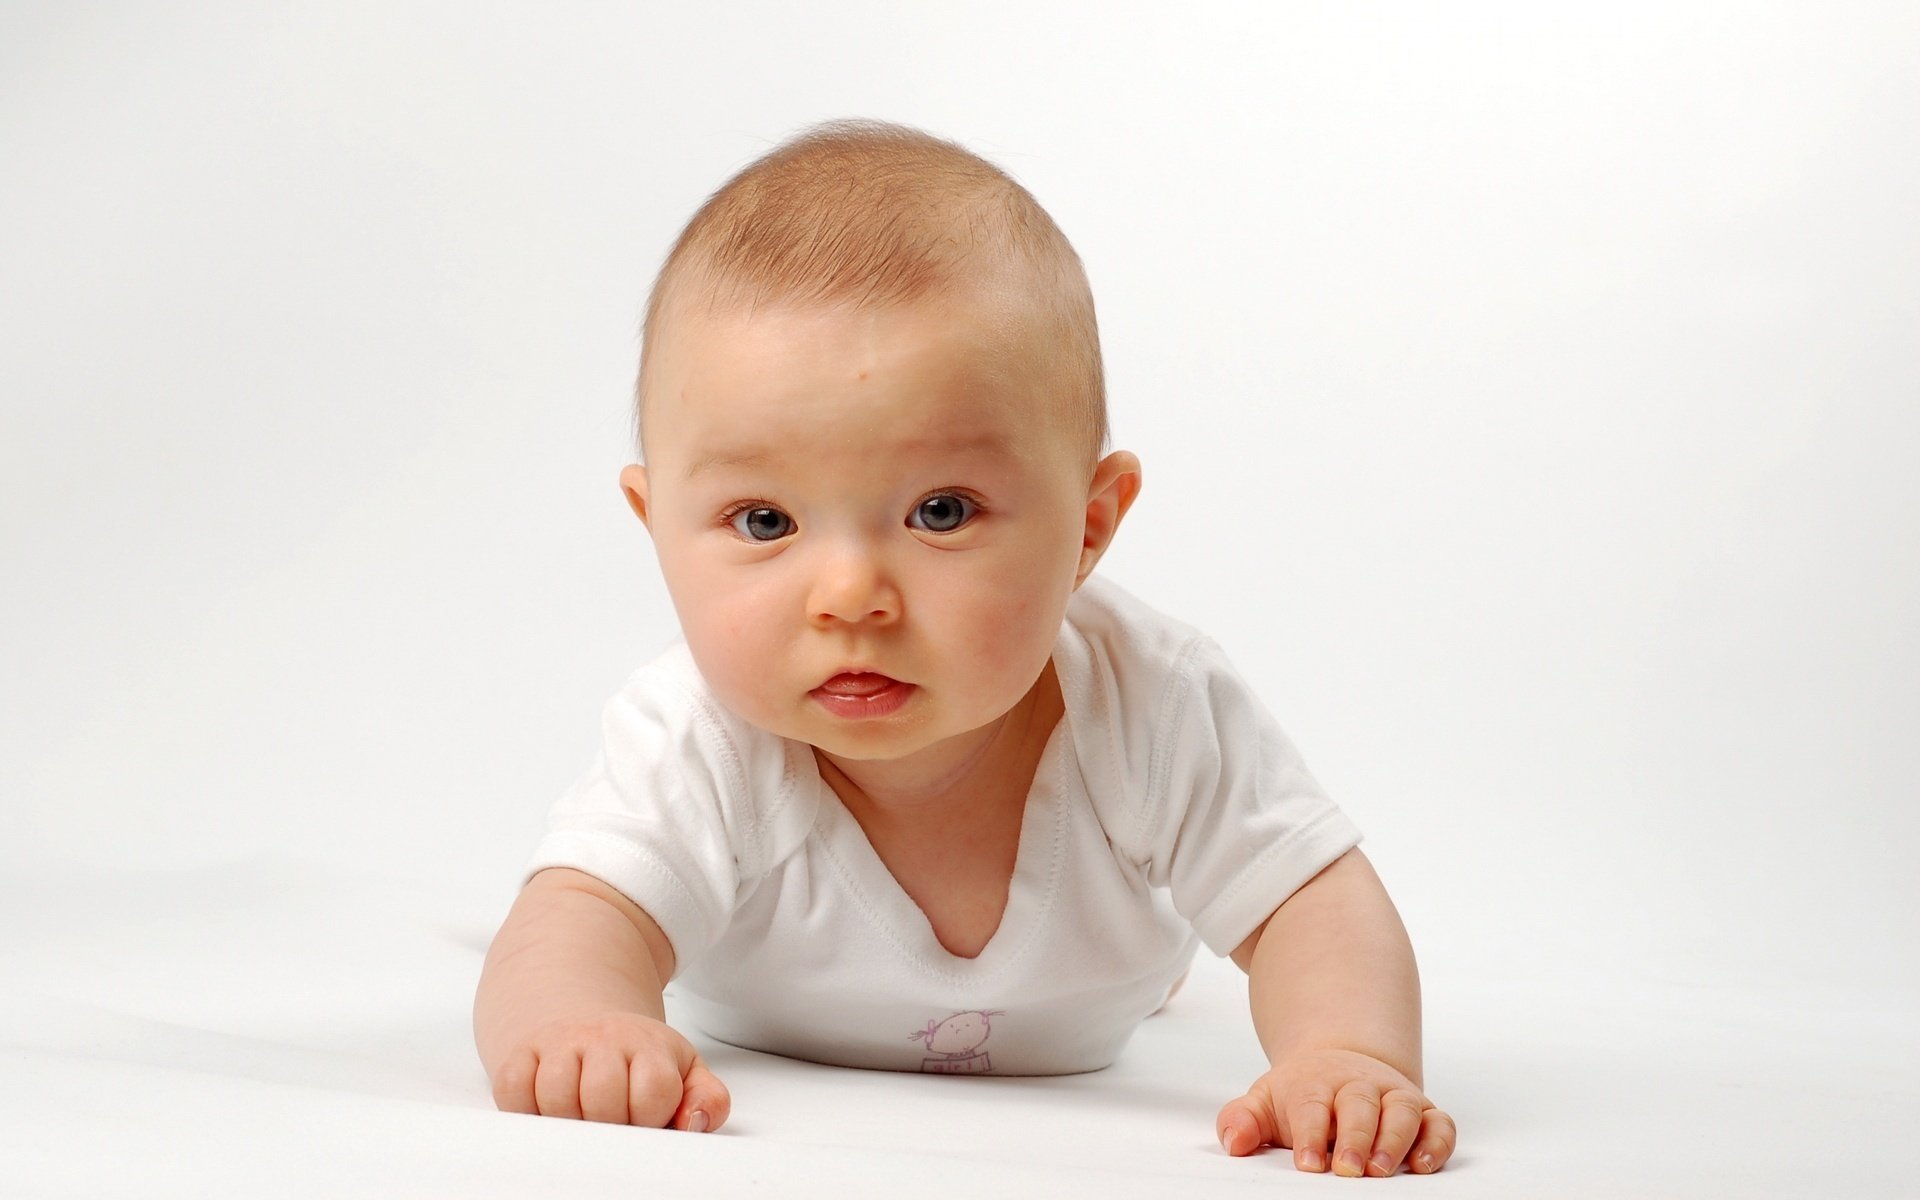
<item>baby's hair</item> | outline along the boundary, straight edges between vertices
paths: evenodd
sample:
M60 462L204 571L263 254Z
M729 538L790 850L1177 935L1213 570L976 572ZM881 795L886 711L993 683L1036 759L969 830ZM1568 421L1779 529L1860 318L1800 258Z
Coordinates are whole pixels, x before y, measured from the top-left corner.
M1027 190L1005 172L958 144L907 126L874 120L844 119L817 124L790 138L734 175L708 198L680 234L655 279L646 312L633 419L634 443L644 459L644 417L650 364L668 302L712 312L772 303L869 308L966 293L978 285L1015 304L1022 320L1043 341L1086 451L1089 475L1108 436L1103 368L1092 295L1081 261L1060 229Z

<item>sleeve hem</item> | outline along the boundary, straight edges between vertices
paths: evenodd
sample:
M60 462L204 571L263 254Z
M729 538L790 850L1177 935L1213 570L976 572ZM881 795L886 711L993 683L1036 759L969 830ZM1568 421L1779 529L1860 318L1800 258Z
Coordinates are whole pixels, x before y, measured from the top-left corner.
M675 977L683 973L690 959L706 944L705 925L692 896L661 860L643 848L624 840L590 831L560 830L546 834L522 872L522 884L538 871L551 867L568 867L596 877L635 903L659 926L675 953Z
M1336 807L1286 840L1274 844L1249 864L1201 910L1192 917L1192 924L1210 951L1219 957L1226 957L1304 884L1362 840L1363 834L1345 813Z

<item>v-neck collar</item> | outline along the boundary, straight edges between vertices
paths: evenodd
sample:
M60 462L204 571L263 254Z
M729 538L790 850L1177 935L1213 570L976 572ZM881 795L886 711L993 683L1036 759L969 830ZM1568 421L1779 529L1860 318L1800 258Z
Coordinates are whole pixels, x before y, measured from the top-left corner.
M959 958L940 943L926 914L904 890L871 845L861 827L820 773L811 753L803 757L812 767L818 802L814 834L855 900L898 951L933 975L954 982L976 982L996 974L1018 959L1043 926L1056 898L1064 853L1070 790L1077 785L1072 728L1079 683L1077 657L1067 650L1065 622L1052 658L1063 707L1038 760L1023 812L1014 869L999 926L974 958Z

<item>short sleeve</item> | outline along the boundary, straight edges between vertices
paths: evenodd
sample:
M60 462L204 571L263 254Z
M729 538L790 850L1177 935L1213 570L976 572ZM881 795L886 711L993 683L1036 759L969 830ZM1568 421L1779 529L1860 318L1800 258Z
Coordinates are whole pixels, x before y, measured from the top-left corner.
M570 867L597 877L632 900L659 925L676 951L676 974L717 941L732 916L740 886L743 859L751 859L756 830L740 753L731 743L726 728L665 664L655 663L636 672L602 710L602 743L592 767L552 805L547 832L525 869L527 878L547 867Z
M1174 906L1215 954L1226 956L1302 885L1361 840L1361 832L1309 774L1296 748L1211 638L1200 634L1184 645L1163 711L1170 717L1156 732L1149 768L1146 841L1149 883L1170 887Z

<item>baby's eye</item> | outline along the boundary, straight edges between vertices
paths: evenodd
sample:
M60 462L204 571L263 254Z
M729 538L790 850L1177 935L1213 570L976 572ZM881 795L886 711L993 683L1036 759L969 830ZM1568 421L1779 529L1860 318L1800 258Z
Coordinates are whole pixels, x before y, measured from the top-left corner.
M967 497L954 493L941 493L923 500L915 509L914 516L924 518L925 523L920 527L936 533L950 532L966 522L971 511L977 511L978 506Z
M727 516L727 523L747 540L758 542L766 542L780 539L792 531L792 519L778 509L767 506L747 506L735 510Z

